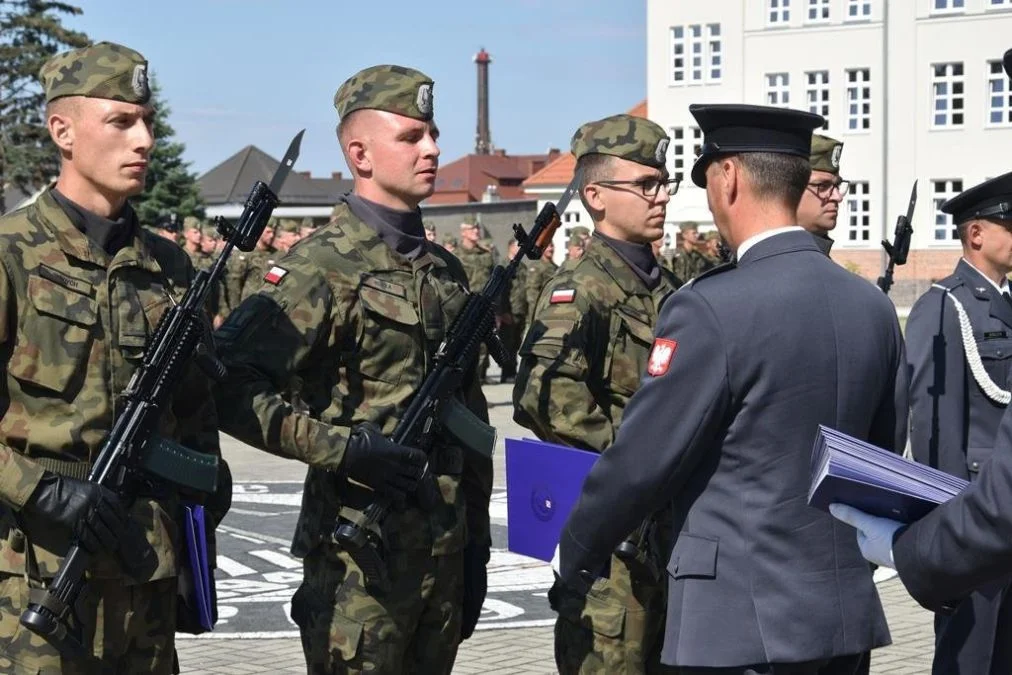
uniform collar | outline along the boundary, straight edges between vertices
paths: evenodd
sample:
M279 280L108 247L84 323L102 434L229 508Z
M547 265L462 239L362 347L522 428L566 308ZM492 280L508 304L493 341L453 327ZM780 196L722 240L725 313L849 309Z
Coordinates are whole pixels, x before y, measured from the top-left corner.
M1003 280L1001 285L997 284L990 278L964 258L960 258L960 264L966 266L971 271L986 282L1000 294L1007 292L1009 292L1009 284L1007 278Z
M794 225L770 229L759 233L750 237L740 244L736 252L737 260L742 260L748 251L757 244L767 239L781 234L800 231L805 231L799 226Z

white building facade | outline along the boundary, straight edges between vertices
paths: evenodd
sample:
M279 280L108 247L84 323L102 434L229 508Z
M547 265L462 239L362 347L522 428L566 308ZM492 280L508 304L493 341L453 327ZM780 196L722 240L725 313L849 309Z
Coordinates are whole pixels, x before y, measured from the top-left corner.
M926 280L948 275L959 255L959 243L950 220L936 209L943 200L984 180L1012 170L1012 91L1000 65L1003 53L1012 46L1012 0L647 0L647 96L650 118L668 129L672 139L669 151L670 171L683 177L682 187L667 211L672 224L690 219L711 224L704 191L692 185L688 175L701 137L688 108L691 103L745 103L782 106L813 111L827 118L826 134L844 142L840 175L852 182L835 230L834 257L870 278L878 274L882 258L880 240L892 237L897 216L906 209L913 180L920 180L910 264L897 270L897 279Z

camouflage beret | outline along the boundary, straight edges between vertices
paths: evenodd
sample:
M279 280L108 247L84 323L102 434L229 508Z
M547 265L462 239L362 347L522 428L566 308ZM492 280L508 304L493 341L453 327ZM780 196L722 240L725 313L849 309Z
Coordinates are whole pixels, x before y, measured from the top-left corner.
M344 82L336 92L334 102L339 118L343 119L352 112L362 109L378 109L424 121L433 120L433 80L419 71L406 67L394 65L377 65L360 71Z
M678 227L680 231L684 232L688 230L698 230L698 223L693 221L684 221L686 222L679 223Z
M80 96L109 99L131 103L146 104L151 96L147 73L148 63L141 54L129 48L110 42L99 42L91 46L64 52L53 57L43 65L39 74L45 93L46 103L64 96Z
M201 229L201 223L200 219L195 216L188 216L184 218L183 225L183 229Z
M664 168L667 150L670 140L661 127L645 118L621 114L584 124L577 130L572 139L571 150L578 160L587 154L604 154L614 156L656 168Z
M316 226L313 219L309 217L305 217L301 219L300 224L300 229L305 228L315 228Z
M822 171L838 175L843 146L842 142L823 135L813 134L811 145L810 162L812 170Z
M449 244L455 246L458 244L456 237L449 235L445 235L442 239L443 246Z
M721 241L721 236L717 230L713 230L706 232L703 236L705 241Z
M576 234L571 234L567 242L567 248L576 247L584 247L584 239L580 235Z
M570 234L579 236L583 237L585 236L589 236L591 233L590 229L584 226L575 226L569 230Z

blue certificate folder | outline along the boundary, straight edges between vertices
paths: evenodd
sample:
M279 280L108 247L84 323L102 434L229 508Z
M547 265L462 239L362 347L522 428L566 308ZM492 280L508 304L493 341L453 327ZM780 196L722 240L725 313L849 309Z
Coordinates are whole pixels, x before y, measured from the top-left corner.
M508 551L550 562L560 538L562 528L580 494L585 477L599 455L595 453L535 440L507 438L505 442L508 528Z
M958 494L968 485L967 481L922 464L917 463L827 427L820 425L814 444L811 469L811 483L808 498L808 504L824 510L833 502L844 503L871 514L905 523L911 523L921 518L938 505Z
M204 507L200 505L184 505L184 526L185 544L189 565L182 575L185 579L188 570L187 591L184 597L185 610L191 614L190 620L196 619L200 627L207 631L212 630L217 619L215 585L214 576L207 550L207 538Z

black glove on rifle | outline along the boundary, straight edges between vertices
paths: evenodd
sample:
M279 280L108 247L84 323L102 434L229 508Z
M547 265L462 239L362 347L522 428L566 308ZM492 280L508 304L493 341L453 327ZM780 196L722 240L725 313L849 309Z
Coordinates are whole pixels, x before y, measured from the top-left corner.
M353 428L345 453L344 462L348 477L367 486L399 503L403 503L408 495L415 491L427 460L426 455L420 450L398 444L386 438L377 426L371 423L362 423Z
M100 551L114 552L119 545L119 537L125 530L128 520L128 515L116 494L96 483L63 476L46 471L39 483L21 510L27 517L43 520L48 523L60 526L74 533L80 546L89 553L94 555Z

